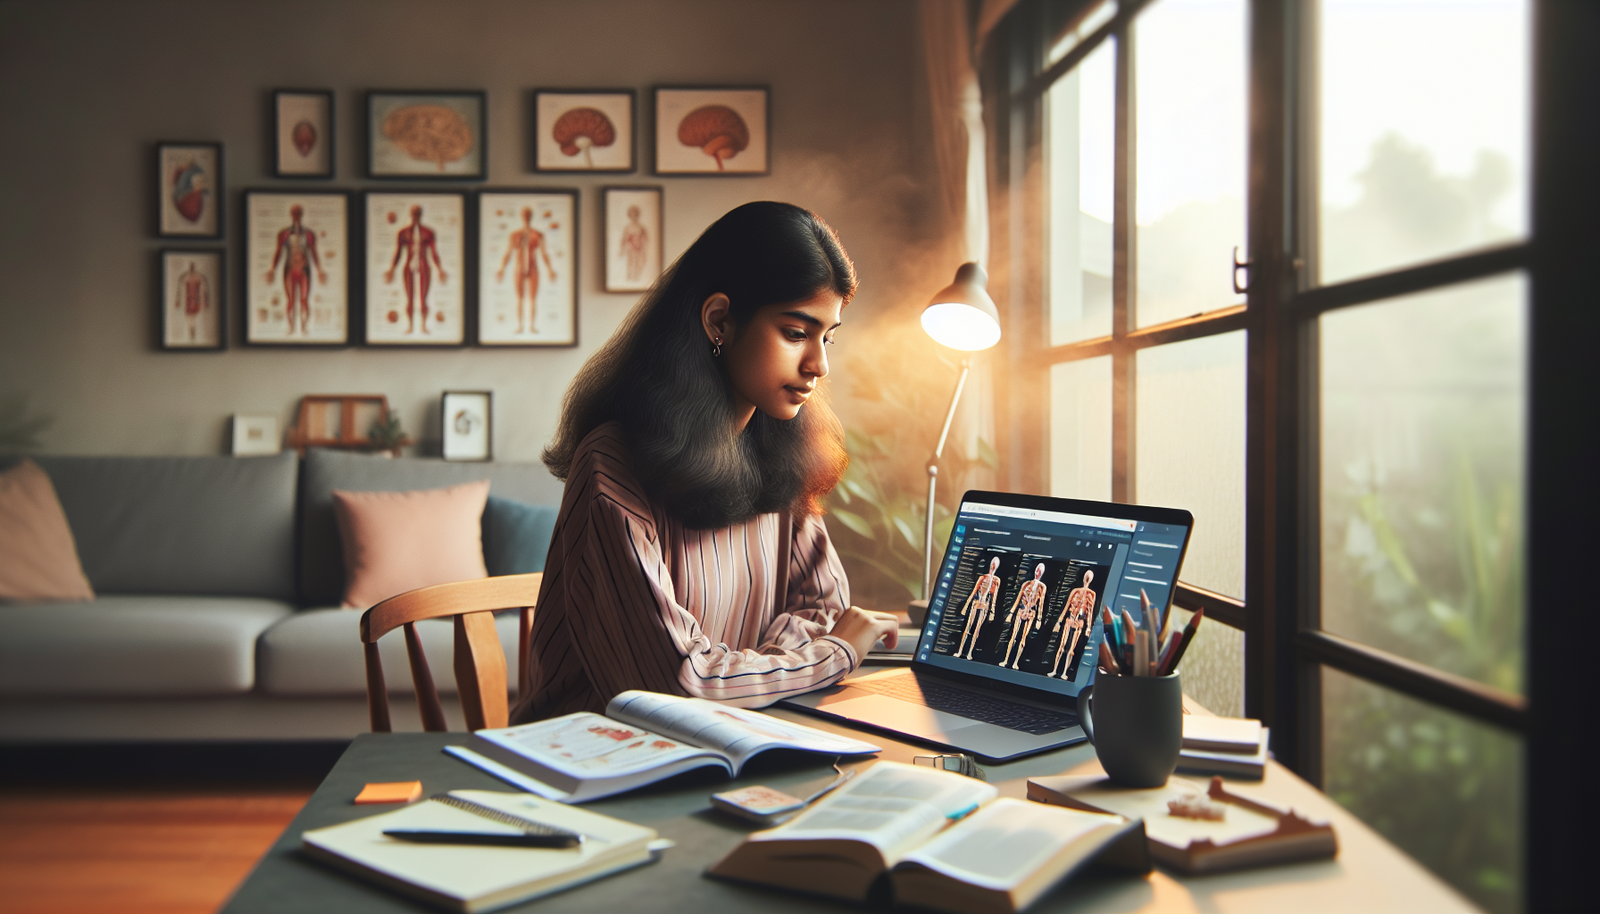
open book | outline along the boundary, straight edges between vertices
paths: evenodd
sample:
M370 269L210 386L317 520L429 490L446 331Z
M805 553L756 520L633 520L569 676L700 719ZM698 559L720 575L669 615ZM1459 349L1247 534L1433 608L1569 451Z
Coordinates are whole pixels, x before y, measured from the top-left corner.
M653 829L520 793L464 790L449 793L461 806L431 800L334 826L304 832L301 850L311 857L388 888L450 910L466 912L487 911L546 894L651 861L660 843ZM583 834L584 842L570 849L412 843L383 835L385 830L408 829L515 833L521 829L484 816L483 809Z
M962 914L1007 914L1020 910L1093 859L1143 873L1151 868L1141 825L1120 816L1063 809L1011 799L997 799L996 787L955 774L891 762L881 762L786 825L753 834L710 870L711 875L861 902L888 890L895 902Z
M766 750L783 748L810 751L834 756L868 754L880 751L880 746L837 736L757 712L708 701L634 690L621 693L608 704L606 716L582 712L527 725L476 731L466 754L451 746L447 751L504 777L494 766L504 766L522 778L512 781L547 798L575 804L623 792L699 767L718 767L735 777L750 758Z

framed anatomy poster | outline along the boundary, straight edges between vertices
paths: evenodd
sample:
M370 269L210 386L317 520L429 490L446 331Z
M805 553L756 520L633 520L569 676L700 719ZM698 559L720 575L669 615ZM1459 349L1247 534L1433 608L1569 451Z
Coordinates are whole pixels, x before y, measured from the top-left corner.
M326 90L285 90L273 92L274 153L274 175L280 177L317 178L332 178L334 174L334 93Z
M635 94L633 90L559 90L541 89L534 92L535 169L542 172L631 172L635 170L634 150Z
M223 152L221 143L160 143L157 147L157 191L158 235L165 237L222 238L224 224L222 215L223 191Z
M365 344L384 346L455 346L465 343L468 297L466 293L467 196L459 192L374 192L365 194L366 245L365 266Z
M343 346L350 342L350 309L349 298L350 240L348 198L344 193L252 191L246 193L245 290L245 343L254 345Z
M635 292L648 290L662 271L662 189L658 187L605 187L603 191L603 232L605 249L604 288L606 292Z
M763 87L700 88L659 87L655 91L656 152L655 172L662 175L763 175L769 172L769 90Z
M220 250L189 250L167 249L160 252L161 271L161 289L159 300L160 348L171 350L220 350L226 347L226 285L224 271L224 252Z
M478 344L488 346L571 346L577 344L577 190L485 190L478 195Z
M441 454L446 461L489 461L492 457L492 391L446 391L441 396Z
M368 137L368 172L370 177L445 180L482 180L487 172L487 145L486 95L483 91L401 92L373 91L367 94Z

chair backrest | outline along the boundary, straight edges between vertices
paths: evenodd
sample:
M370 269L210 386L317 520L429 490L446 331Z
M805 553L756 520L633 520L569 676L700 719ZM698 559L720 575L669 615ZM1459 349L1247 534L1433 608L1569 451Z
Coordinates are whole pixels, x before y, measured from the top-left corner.
M423 619L449 617L454 618L454 672L468 730L507 726L508 718L506 663L491 613L497 610L519 609L518 696L525 696L530 688L528 658L532 618L543 573L492 577L420 588L385 600L363 613L359 634L364 648L369 709L373 732L391 731L387 691L376 641L396 628L403 628L424 731L448 730L438 693L414 624Z

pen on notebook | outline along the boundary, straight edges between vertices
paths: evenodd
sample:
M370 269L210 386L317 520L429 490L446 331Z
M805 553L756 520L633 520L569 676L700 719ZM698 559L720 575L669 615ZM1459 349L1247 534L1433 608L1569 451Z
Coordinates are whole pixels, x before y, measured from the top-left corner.
M550 831L513 833L415 829L390 829L383 832L385 836L416 843L481 845L543 848L572 848L582 843L582 836L575 833Z

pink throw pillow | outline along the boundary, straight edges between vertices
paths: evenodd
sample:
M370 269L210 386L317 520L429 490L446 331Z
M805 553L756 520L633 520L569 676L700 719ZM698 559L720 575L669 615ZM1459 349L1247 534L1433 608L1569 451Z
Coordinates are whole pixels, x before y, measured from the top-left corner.
M26 460L0 474L0 600L35 602L80 602L93 600L95 595L83 571L69 525L48 475L33 460Z
M481 542L481 520L491 484L486 480L441 489L398 492L352 492L336 490L332 493L343 545L347 582L343 606L363 610L391 597L420 587L487 577Z

